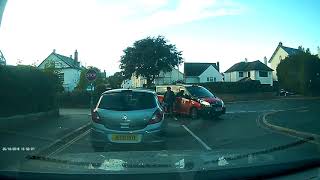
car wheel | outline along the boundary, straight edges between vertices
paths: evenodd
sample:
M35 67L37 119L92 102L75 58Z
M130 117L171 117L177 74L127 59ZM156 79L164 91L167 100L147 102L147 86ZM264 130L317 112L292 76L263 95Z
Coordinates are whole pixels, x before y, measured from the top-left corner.
M193 119L197 119L198 117L198 110L195 108L191 108L190 113L190 117Z

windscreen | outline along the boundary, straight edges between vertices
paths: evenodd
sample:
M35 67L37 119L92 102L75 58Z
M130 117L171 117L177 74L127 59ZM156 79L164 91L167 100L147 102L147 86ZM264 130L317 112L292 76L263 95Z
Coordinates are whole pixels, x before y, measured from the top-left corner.
M160 173L176 172L180 179L217 179L195 171L215 170L216 174L224 174L230 178L243 179L256 179L248 176L243 167L250 168L250 172L263 179L254 169L277 175L268 167L293 166L296 161L319 160L320 151L320 0L0 0L0 177L5 170L23 172L44 172L41 177L51 173L68 174L98 173L125 174L145 174ZM179 176L182 171L192 172L193 177ZM231 170L234 177L224 170Z
M197 86L193 86L189 87L186 87L186 88L193 97L201 98L206 97L214 97L213 93L212 93L208 90L205 88Z

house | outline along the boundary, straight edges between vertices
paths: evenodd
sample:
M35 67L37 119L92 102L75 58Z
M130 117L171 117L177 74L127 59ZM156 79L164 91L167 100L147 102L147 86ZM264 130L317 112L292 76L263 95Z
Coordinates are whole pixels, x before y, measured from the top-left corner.
M82 68L78 59L78 53L76 49L74 53L74 58L72 58L72 55L69 57L59 54L54 50L53 51L44 61L43 59L42 63L38 66L38 68L43 69L53 64L54 64L54 68L58 71L58 76L61 81L62 81L65 91L73 91L75 87L76 87L80 79L80 75Z
M215 63L184 63L184 79L185 83L196 83L215 82L219 82L223 81L223 76L219 71L219 62Z
M246 61L235 64L227 70L224 74L225 82L234 82L246 80L259 80L261 84L268 84L272 86L273 86L272 72L273 70L263 63L258 60L257 61L249 62Z
M177 69L176 68L172 68L172 70L168 72L160 71L159 75L157 76L156 77L153 83L156 85L160 85L171 84L181 81L183 81L184 77L183 73L182 73ZM136 88L143 87L147 82L146 78L145 78L141 76L136 77L135 74L132 74L131 79L131 81L126 81L127 83L131 83L131 87ZM126 85L129 86L130 88L130 85ZM124 84L124 83L125 82L121 83Z
M285 59L287 56L295 54L299 52L301 50L289 47L283 46L282 42L279 42L279 43L276 49L272 55L269 61L271 68L274 70L272 76L274 81L278 81L276 69L279 64L281 60Z
M0 51L0 65L6 65L6 60L1 50Z
M183 81L184 77L184 74L177 69L173 68L172 67L172 71L166 72L161 71L157 77L155 78L154 83L156 85L162 85L175 83L181 81Z
M131 79L127 79L123 81L121 85L121 88L126 88L124 89L132 88L133 84Z

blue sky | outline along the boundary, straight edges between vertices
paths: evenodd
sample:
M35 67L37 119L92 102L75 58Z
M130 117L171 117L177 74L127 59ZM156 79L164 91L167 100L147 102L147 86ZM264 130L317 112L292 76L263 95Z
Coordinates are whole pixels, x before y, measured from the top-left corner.
M270 58L278 43L282 41L285 46L294 47L301 45L310 49L312 53L317 53L317 46L320 46L320 26L319 19L320 1L316 0L182 0L178 1L166 0L83 0L32 0L28 1L22 0L9 0L3 16L0 32L0 48L4 54L9 64L16 64L19 58L23 64L41 63L55 48L58 53L68 56L78 49L80 61L84 65L92 65L104 70L110 75L119 70L119 61L123 49L131 45L136 40L150 36L163 35L180 50L183 51L183 57L186 62L220 62L221 70L224 71L234 64L247 58L249 61L262 60L264 56Z

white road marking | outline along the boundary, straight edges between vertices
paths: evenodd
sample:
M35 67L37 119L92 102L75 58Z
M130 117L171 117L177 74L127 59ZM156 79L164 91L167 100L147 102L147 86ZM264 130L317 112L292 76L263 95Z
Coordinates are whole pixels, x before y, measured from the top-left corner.
M206 150L213 150L206 144L197 136L188 128L184 125L181 126L194 137L203 147L205 147Z
M69 136L70 136L74 133L76 133L76 132L81 130L85 128L91 124L91 122L88 122L88 123L70 132L66 134L62 137L58 139L57 139L53 142L37 151L38 153L54 145L60 141L61 141Z
M48 157L49 157L58 153L59 153L64 150L77 141L88 134L89 133L91 132L91 129L88 129L88 130L84 132L78 136L68 142L57 149L53 152L48 155Z

